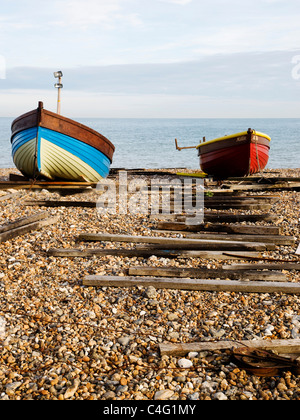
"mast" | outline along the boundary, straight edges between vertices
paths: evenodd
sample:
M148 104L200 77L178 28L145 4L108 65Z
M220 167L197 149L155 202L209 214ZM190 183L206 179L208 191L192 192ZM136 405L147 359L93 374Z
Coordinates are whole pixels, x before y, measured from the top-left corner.
M63 74L62 71L56 71L58 72L54 72L54 77L57 78L58 78L58 83L57 83L53 86L58 89L57 107L57 114L60 114L61 112L61 100L60 102L61 94L61 89L63 88L62 79Z

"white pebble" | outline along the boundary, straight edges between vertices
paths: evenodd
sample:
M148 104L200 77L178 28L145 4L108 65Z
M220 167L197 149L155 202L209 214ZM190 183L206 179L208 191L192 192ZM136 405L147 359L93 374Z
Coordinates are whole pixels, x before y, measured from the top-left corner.
M178 366L182 368L191 368L193 366L193 362L190 360L182 358L183 359L178 360Z

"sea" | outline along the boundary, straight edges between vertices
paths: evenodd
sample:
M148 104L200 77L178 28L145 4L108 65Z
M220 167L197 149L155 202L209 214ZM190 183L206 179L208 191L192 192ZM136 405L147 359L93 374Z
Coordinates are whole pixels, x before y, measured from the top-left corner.
M188 149L180 151L176 150L175 143L175 137L180 147L197 146L204 136L206 141L223 136L245 131L249 128L268 134L271 138L270 156L267 169L300 168L300 119L212 119L163 119L157 118L151 119L119 118L76 118L77 121L90 127L104 135L114 144L116 149L113 160L112 167L129 169L138 168L150 169L177 168L199 169L199 160L196 149ZM14 164L11 156L10 129L13 118L0 118L0 168L13 168Z

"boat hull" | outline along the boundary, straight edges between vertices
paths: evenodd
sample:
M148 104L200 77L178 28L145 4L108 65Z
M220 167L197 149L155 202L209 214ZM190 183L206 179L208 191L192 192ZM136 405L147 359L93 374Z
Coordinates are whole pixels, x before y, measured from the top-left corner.
M270 138L265 134L256 132L252 130L248 130L248 132L244 132L203 143L197 147L200 160L200 166L202 170L209 175L219 178L226 178L235 176L240 177L251 175L260 172L266 167L269 158L270 142Z
M50 180L61 179L77 181L97 182L108 175L115 147L103 136L90 128L61 116L45 110L40 105L37 110L29 112L16 119L12 124L12 154L15 165L27 178L45 178Z

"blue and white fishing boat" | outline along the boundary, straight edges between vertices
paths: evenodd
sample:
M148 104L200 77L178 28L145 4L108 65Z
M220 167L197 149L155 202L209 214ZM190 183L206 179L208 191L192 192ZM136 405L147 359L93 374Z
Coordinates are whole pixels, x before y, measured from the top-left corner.
M50 180L60 179L74 181L96 182L108 176L115 148L108 139L96 131L75 121L44 109L43 103L39 101L38 108L20 116L12 122L12 134L11 139L13 160L16 166L24 176L34 179L43 178Z

